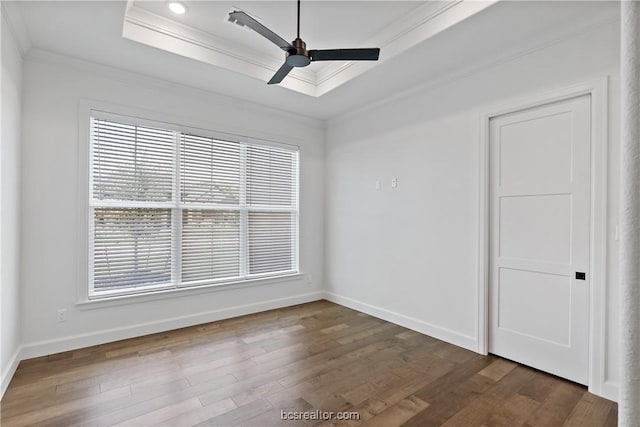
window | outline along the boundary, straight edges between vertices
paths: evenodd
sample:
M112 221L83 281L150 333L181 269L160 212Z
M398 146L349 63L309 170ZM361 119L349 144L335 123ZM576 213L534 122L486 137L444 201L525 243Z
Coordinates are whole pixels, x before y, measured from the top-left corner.
M172 126L139 121L93 112L91 120L89 235L89 298L126 293L148 292L154 290L231 282L263 277L292 274L298 272L298 151L292 147L278 144L257 143L226 135L222 137L209 132L178 129Z

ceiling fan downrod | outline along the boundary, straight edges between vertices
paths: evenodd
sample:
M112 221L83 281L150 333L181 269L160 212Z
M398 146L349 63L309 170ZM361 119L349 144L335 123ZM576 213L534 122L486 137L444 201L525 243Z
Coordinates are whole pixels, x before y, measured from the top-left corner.
M269 84L276 84L281 82L294 67L304 67L315 61L329 61L333 60L344 61L360 61L364 60L375 61L379 59L380 48L307 50L306 44L300 37L300 18L301 0L297 0L297 36L295 40L290 43L244 12L236 10L229 13L228 20L243 27L248 27L264 37L276 45L285 52L285 61L268 83Z

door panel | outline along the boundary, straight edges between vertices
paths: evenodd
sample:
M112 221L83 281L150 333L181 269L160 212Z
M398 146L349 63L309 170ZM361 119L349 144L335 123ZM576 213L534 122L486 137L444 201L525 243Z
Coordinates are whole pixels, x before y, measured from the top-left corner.
M490 122L490 298L490 320L489 351L548 372L585 384L588 376L589 280L576 280L575 272L588 272L589 263L590 201L590 99L588 95L494 117Z
M500 127L500 185L517 186L548 184L554 185L560 182L569 182L571 170L566 167L571 161L571 141L572 127L571 112L562 112L555 114L532 118L505 124ZM548 155L553 152L553 156ZM544 170L544 174L539 173Z
M501 268L500 272L498 296L498 328L565 346L570 345L570 314L571 308L570 281L566 275L545 273L505 268ZM542 312L546 317L546 321L540 321L539 317ZM554 299L548 296L554 294Z
M504 258L515 258L562 263L570 263L571 249L571 207L572 201L570 195L564 194L560 195L516 196L503 196L500 201L499 244L499 255Z

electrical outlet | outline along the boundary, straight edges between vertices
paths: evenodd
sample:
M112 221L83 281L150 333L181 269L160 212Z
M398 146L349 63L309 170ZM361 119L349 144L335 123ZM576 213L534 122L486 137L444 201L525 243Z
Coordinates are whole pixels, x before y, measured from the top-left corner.
M398 184L397 177L396 179L395 177L391 179L391 187L393 188L397 188Z
M58 309L57 312L57 322L66 322L67 318L67 310L65 309Z
M382 185L381 184L381 180L379 179L375 181L375 189L377 190L381 190Z

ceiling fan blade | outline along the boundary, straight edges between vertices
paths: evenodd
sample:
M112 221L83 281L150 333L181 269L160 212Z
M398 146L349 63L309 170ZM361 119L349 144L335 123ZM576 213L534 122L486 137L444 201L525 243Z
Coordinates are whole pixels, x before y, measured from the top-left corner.
M288 74L293 68L293 67L285 62L270 80L268 83L269 85L273 84L277 84L281 82Z
M364 48L362 49L338 49L316 50L309 50L309 54L311 58L311 61L328 61L333 60L348 61L369 60L373 61L378 60L380 49L378 48Z
M229 13L228 21L241 26L250 28L275 44L284 51L295 50L295 48L288 42L278 35L244 12L240 11L234 11Z

